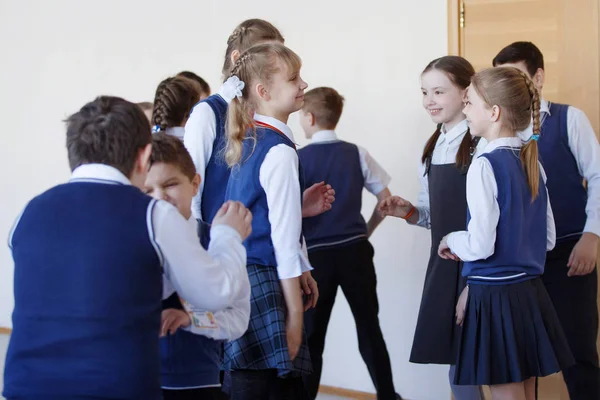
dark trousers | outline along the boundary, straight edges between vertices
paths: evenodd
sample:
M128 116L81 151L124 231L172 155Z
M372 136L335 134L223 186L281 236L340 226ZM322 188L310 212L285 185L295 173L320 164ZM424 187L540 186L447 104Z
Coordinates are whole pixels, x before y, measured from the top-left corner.
M278 378L276 370L235 370L230 373L231 377L230 400L308 400L302 379L299 377L294 377Z
M310 399L314 399L317 394L321 376L326 333L338 287L340 286L348 302L356 323L360 353L366 365L377 392L378 400L396 400L396 395L393 382L389 356L380 326L378 316L379 307L376 289L377 282L373 260L374 250L369 241L365 240L342 247L310 252L309 256L313 269L312 274L319 286L320 297L316 308L305 312L305 325L314 373L305 377L305 382Z
M182 390L169 390L163 389L163 400L218 400L222 399L222 395L221 390L218 386L213 388L186 389Z
M576 362L574 366L562 372L568 389L571 400L595 400L600 399L600 372L597 347L598 326L599 322L597 301L598 289L598 278L596 269L590 274L585 276L567 277L568 269L567 264L571 253L577 241L574 240L557 244L554 250L548 253L544 273L542 278L558 316Z

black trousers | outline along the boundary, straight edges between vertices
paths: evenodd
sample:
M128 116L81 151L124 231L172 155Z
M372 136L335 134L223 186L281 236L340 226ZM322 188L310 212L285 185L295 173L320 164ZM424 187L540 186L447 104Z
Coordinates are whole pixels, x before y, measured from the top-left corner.
M564 379L568 389L571 400L600 400L600 372L597 347L598 326L599 322L597 301L598 289L598 277L596 268L591 274L584 276L568 277L568 260L577 240L573 240L557 244L554 250L548 253L544 273L542 278L555 308L573 354L577 364L563 372Z
M235 370L230 372L231 381L230 394L230 400L308 400L305 388L301 377L294 377L278 378L276 370Z
M304 378L308 393L311 399L316 398L321 376L326 333L338 287L341 287L355 319L360 353L367 367L377 392L378 400L396 400L396 395L393 382L389 356L380 326L378 317L379 307L376 289L377 281L373 261L374 249L366 239L343 247L310 252L309 256L313 269L312 274L319 286L320 297L316 308L305 312L305 325L314 373Z
M216 387L212 388L187 389L181 390L171 390L163 389L163 400L219 400L223 399L221 389L222 388Z

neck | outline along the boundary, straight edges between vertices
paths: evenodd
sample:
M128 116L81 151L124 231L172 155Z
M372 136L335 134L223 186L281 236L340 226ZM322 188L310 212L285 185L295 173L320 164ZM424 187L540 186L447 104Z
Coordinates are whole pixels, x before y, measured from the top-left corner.
M461 112L451 119L450 121L444 122L444 126L447 132L454 128L455 127L466 118L462 112Z
M498 129L493 129L481 136L489 142L490 142L496 139L503 138L517 137L516 136L516 132L510 130L510 129L503 127L502 127Z
M287 125L289 117L290 114L285 112L279 112L274 110L264 109L257 107L255 110L256 113L266 116L274 118L282 122Z
M315 125L316 126L311 127L310 130L306 132L306 137L309 139L311 139L316 133L322 131L327 129L325 129L320 127Z

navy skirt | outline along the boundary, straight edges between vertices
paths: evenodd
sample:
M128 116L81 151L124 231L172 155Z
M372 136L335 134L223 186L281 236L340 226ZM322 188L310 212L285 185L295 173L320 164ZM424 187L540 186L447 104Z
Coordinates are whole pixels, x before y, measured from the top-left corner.
M458 350L454 383L458 385L493 385L522 382L533 377L541 377L556 373L575 363L552 303L540 278L536 278L522 282L504 285L490 285L470 284L469 295Z
M312 373L312 366L306 342L306 334L303 335L303 341L298 354L294 360L290 359L287 345L286 326L286 306L276 268L272 267L256 265L247 265L251 288L251 310L249 327L246 333L240 338L225 344L224 349L224 367L226 371L247 369L256 370L274 369L278 371L278 376L300 376Z

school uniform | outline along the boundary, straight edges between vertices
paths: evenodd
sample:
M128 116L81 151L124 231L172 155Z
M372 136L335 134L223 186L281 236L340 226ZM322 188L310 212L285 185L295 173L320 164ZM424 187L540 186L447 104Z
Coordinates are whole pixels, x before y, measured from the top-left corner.
M292 386L297 393L290 398L303 398L303 386L301 376L312 372L309 352L304 341L297 356L292 362L288 354L286 331L286 306L279 280L298 277L311 268L301 246L303 173L299 164L292 133L289 127L276 119L255 114L256 140L244 140L242 157L239 165L233 168L226 191L226 200L242 201L253 213L252 232L243 244L247 250L247 268L251 284L251 312L249 329L240 339L227 343L224 350L224 368L231 373L231 399L261 399L273 394L272 390L287 390ZM289 398L282 395L274 398Z
M166 129L165 133L172 136L176 137L182 141L184 140L185 128L183 127L171 127Z
M201 101L195 105L185 126L184 143L191 156L197 171L201 177L201 181L198 192L192 202L192 210L193 214L199 222L198 228L202 244L206 247L210 239L210 225L214 217L224 202L226 189L230 171L224 159L224 152L227 140L225 133L226 118L228 105L234 97L224 83L218 92Z
M600 372L597 347L598 323L598 282L597 269L587 276L568 277L568 260L582 233L587 232L600 236L600 146L589 121L582 111L570 106L542 100L541 109L542 126L539 142L539 158L548 176L547 185L556 223L557 245L547 256L545 272L542 278L554 305L576 360L576 365L562 372L572 400L600 398ZM587 182L587 190L583 184L584 178Z
M247 330L250 313L250 286L248 285L238 292L231 304L227 309L215 312L195 307L183 299L183 304L170 281L163 275L163 296L162 309L177 309L185 311L190 316L191 322L190 326L179 329L174 334L170 334L160 339L161 360L161 384L164 400L177 400L194 399L219 400L221 392L220 365L221 366L223 341L238 339ZM197 221L192 216L188 221L191 230L197 230Z
M159 333L162 291L161 275L168 277L178 292L194 305L216 310L227 307L233 294L243 286L245 255L239 234L230 227L218 226L213 229L214 245L208 253L198 245L197 239L175 207L165 202L152 199L130 184L129 180L115 168L99 164L87 164L76 168L69 183L56 186L31 200L13 227L9 239L15 265L13 329L7 352L3 394L7 399L46 400L65 400L100 398L128 398L161 399L160 380Z
M368 239L367 225L361 213L363 187L375 195L386 189L391 179L384 169L374 160L366 150L354 144L339 140L334 130L324 130L314 134L310 144L299 151L300 162L303 167L307 186L324 181L335 187L337 200L334 207L326 213L303 220L303 229L314 277L319 285L319 301L316 308L305 312L305 324L314 372L304 379L311 398L315 398L318 391L322 368L326 332L338 288L341 287L348 301L356 321L360 351L370 373L379 399L396 399L389 356L380 326L378 316L379 307L376 289L376 275L373 260L374 251Z
M553 216L545 184L545 175L541 171L539 191L533 202L527 182L527 178L520 159L521 139L517 137L497 139L487 144L481 156L472 162L467 177L468 226L466 231L452 232L446 240L451 251L464 261L462 275L467 278L469 292L456 363L455 385L495 385L521 382L533 377L546 376L560 371L574 362L565 337L549 297L540 278L544 270L546 251L554 247L556 235Z

